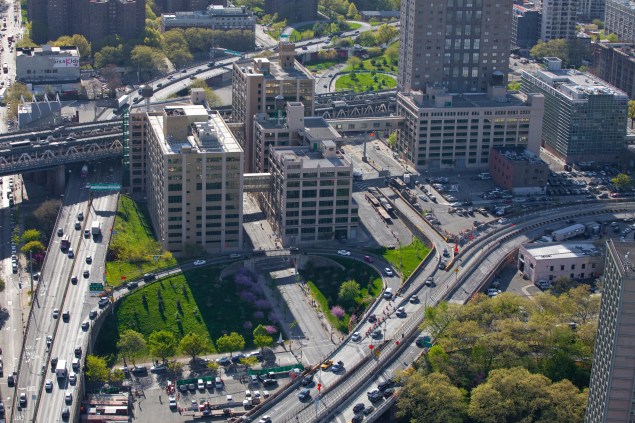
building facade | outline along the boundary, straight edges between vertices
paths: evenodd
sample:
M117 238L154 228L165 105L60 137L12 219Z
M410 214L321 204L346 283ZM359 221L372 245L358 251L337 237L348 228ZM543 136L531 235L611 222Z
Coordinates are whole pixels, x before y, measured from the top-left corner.
M595 19L599 19L603 21L605 18L605 0L583 0L578 3L577 8L578 22L590 22Z
M511 44L512 48L517 48L523 50L527 50L536 45L540 36L541 24L541 12L537 9L514 4L512 12L511 39Z
M470 1L452 0L433 4L426 0L401 0L401 25L399 51L398 87L402 90L416 90L426 92L429 87L444 87L447 92L458 93L487 92L487 88L493 77L498 72L506 82L508 71L512 21L510 3L499 0L478 0Z
M237 7L210 6L207 9L199 11L191 11L175 12L161 15L160 28L162 32L176 28L205 28L215 30L247 30L255 32L256 18L245 6Z
M604 256L599 248L588 242L568 242L564 243L530 243L521 245L518 254L518 270L534 283L543 280L551 282L561 277L569 278L575 280L586 280L596 278L601 275L604 265Z
M590 74L577 71L561 69L561 61L556 58L544 58L548 67L533 74L523 72L521 82L521 91L526 94L531 93L542 93L545 98L545 111L542 132L542 144L550 152L568 164L584 161L611 163L617 162L625 146L628 102L628 95Z
M49 45L45 45L41 47L29 48L16 48L16 79L22 82L41 85L42 84L75 83L80 81L80 56L77 47L71 46L53 47Z
M555 39L563 39L572 40L576 38L576 22L577 17L576 0L542 0L541 26L540 39L544 42Z
M489 172L494 183L498 186L518 195L537 194L544 194L546 190L547 182L550 172L549 166L536 155L528 151L521 147L500 147L490 149Z
M278 14L279 20L286 19L289 23L313 21L318 19L318 0L265 0L265 13L271 15Z
M631 100L635 100L635 44L627 44L617 43L613 44L607 43L592 43L593 61L593 66L590 71L598 77L625 92Z
M284 246L296 246L303 243L339 239L356 239L358 223L358 207L352 197L353 187L353 165L346 157L338 153L334 141L320 141L317 150L307 147L277 147L270 152L270 168L273 184L271 191L264 198L264 209L273 228Z
M635 43L635 1L623 0L606 0L605 17L605 34L615 33L618 37L618 41L624 43Z
M635 334L632 329L635 322L632 305L635 301L635 268L632 261L635 256L635 243L617 243L608 239L600 311L590 380L585 423L617 423L630 422L634 420L635 398L634 394L635 384Z
M304 106L305 116L312 116L314 108L315 80L310 72L295 59L295 45L291 43L280 43L278 61L271 61L266 58L260 58L238 61L233 64L232 89L232 116L235 122L242 122L244 127L239 140L245 152L246 171L250 172L256 168L254 150L253 124L255 115L264 114L273 118L284 112L285 105L289 102L301 102Z
M227 7L227 0L159 0L155 2L161 13L170 13L180 11L194 11L205 10L208 6L213 5Z
M140 111L132 114L130 128L131 158L130 162L132 187L139 186L139 178L145 177L142 187L147 198L150 218L162 247L178 256L203 248L207 253L221 253L243 249L243 233L242 228L243 180L242 175L244 152L219 114L211 114L201 105L174 105L159 111Z
M461 95L430 92L427 96L420 92L397 93L397 113L405 119L403 130L399 128L396 148L403 159L412 166L421 170L447 168L488 168L490 151L494 147L519 146L525 148L536 154L539 152L544 103L544 96L538 95L507 94L505 87L490 87L490 94L467 94Z

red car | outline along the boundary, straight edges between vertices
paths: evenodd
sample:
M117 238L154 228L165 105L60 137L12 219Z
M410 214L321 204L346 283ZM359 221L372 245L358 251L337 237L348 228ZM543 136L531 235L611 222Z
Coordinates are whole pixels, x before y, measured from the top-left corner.
M372 257L368 256L364 256L364 261L368 263L373 263L373 261L374 261Z

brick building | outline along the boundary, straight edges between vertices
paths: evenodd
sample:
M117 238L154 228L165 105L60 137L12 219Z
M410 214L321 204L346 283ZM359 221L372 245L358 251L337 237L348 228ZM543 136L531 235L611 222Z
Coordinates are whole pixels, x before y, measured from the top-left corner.
M506 189L516 194L544 194L550 172L548 164L543 161L536 155L521 147L500 147L490 149L489 172L494 183L498 186Z
M635 44L609 43L592 43L593 65L591 72L603 80L624 91L628 95L631 100L635 100Z

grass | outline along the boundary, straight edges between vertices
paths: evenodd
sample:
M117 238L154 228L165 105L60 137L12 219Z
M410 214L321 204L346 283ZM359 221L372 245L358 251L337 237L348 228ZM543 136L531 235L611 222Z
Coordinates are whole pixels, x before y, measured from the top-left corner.
M316 267L308 267L300 272L322 312L333 326L342 332L347 333L351 312L360 315L372 301L376 297L382 292L383 284L380 275L372 268L357 261L338 257L333 260L343 265L345 269L324 266ZM354 279L360 286L360 295L356 298L355 303L347 309L344 318L340 320L331 314L331 307L338 305L338 295L340 286L343 282Z
M306 24L293 29L289 37L291 39L297 42L298 41L303 41L302 32L313 29L314 24ZM341 29L343 31L349 31L359 29L362 25L358 23L350 22L346 22L346 27ZM327 33L322 36L329 35ZM323 22L328 22L327 20Z
M356 70L363 70L372 71L374 70L379 72L392 73L396 74L397 68L397 64L390 64L390 60L384 55L373 58L366 59L361 62L361 68L358 67ZM352 69L351 65L343 69L343 72L350 72Z
M96 354L110 357L113 363L116 352L115 347L121 332L127 329L133 329L143 334L146 339L153 331L166 330L173 332L178 340L190 332L198 333L208 338L212 343L225 333L236 332L244 336L247 347L253 347L252 328L242 327L246 321L251 321L254 327L261 323L266 326L273 323L269 320L254 316L257 310L250 304L240 300L240 291L231 278L219 282L220 268L197 268L176 276L157 281L129 295L118 304L115 313L107 318L96 342ZM163 313L159 308L158 292L160 290L164 305ZM146 306L143 300L144 293L147 300ZM180 302L181 310L176 306Z
M354 81L348 73L337 78L335 86L336 90L345 90L352 89L357 92L374 91L378 90L394 88L398 82L392 77L387 75L379 74L375 75L375 77L368 73L356 73L356 78ZM374 80L376 78L376 83Z
M331 68L336 65L345 61L346 60L342 59L340 60L328 60L316 62L310 63L312 64L305 65L306 68L313 72L317 72L324 69L328 69Z
M377 250L377 254L381 255L388 261L392 263L395 268L400 269L403 276L404 281L410 276L419 265L427 256L430 250L427 246L426 246L417 238L415 238L414 242L398 249L394 249L382 248Z
M106 264L106 280L109 285L116 286L124 282L123 276L127 280L139 277L145 273L151 273L157 269L174 266L178 263L170 254L162 252L160 246L156 241L147 213L130 197L122 195L120 199L114 225L113 237ZM120 256L128 259L113 259L118 244L126 247L127 251L121 250Z

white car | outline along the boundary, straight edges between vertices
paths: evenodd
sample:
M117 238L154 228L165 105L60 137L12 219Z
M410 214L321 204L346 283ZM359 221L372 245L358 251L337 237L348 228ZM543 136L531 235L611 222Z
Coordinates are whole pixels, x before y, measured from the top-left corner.
M52 391L53 387L53 383L51 379L47 379L45 385L45 390L48 391Z
M65 395L65 401L67 404L72 403L72 392L68 391L67 391Z
M197 260L192 263L196 266L204 265L207 262L204 260Z
M77 375L74 373L70 373L69 378L69 382L72 386L73 385L77 382Z
M384 272L386 276L393 276L394 272L393 274L392 268L391 270L389 267L385 267L387 268L384 268Z
M495 297L502 291L494 288L488 288L486 294L490 297Z
M55 308L54 307L52 315L53 315L54 320L55 318L56 320L59 316L59 309Z
M205 387L203 379L198 379L197 386L198 390L205 390Z
M351 338L352 341L357 342L361 341L362 338L359 332L354 332Z
M350 251L344 250L338 250L337 254L341 256L349 256L351 255Z
M498 220L499 225L500 224L504 224L508 223L508 219L504 218L502 218Z
M174 396L169 396L169 406L171 409L175 409L177 408L177 404L176 400Z

